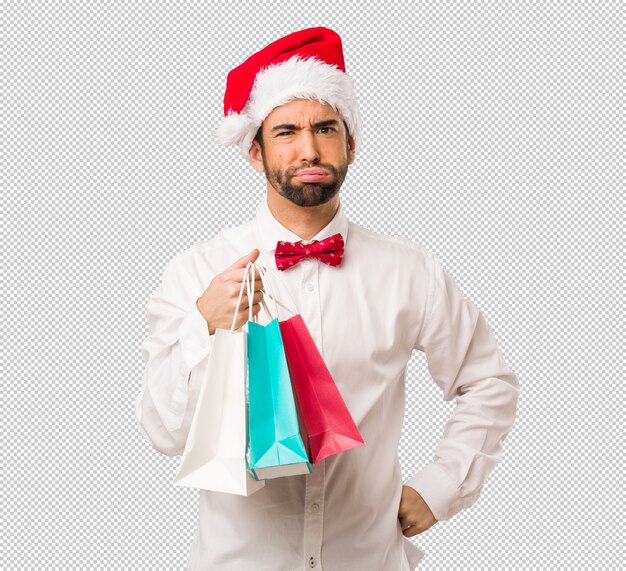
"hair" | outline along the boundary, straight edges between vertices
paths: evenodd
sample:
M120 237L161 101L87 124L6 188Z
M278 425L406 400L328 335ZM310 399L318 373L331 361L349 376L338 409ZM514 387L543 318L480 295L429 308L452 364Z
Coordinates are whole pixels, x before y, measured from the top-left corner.
M258 129L254 138L254 140L258 142L262 151L263 151L263 139L262 134L263 122L260 127Z
M264 150L263 143L262 128L263 130L263 122L258 129L255 135L254 140L257 141L262 151ZM345 127L345 131L348 138L349 135L349 131L347 123L344 118L343 120L342 118Z

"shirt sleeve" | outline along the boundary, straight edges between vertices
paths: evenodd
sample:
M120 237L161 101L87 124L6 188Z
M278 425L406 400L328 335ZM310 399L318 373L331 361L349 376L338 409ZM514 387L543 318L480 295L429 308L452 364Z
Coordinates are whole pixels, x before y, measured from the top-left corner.
M140 431L154 449L169 456L182 454L191 423L199 388L199 379L205 369L211 350L214 335L209 335L207 322L195 303L208 285L199 283L190 267L190 254L176 257L164 270L160 285L150 298L147 305L147 318L149 333L142 346L144 367L142 389L136 399L135 414Z
M501 458L505 439L512 427L516 415L519 393L518 378L505 362L492 332L483 315L473 303L465 298L451 275L443 269L439 258L433 254L431 258L432 278L429 290L428 315L422 326L414 348L425 352L430 375L442 390L444 401L456 400L454 412L445 425L442 438L438 442L433 461L419 471L404 484L416 490L428 505L437 520L446 520L476 502L486 480Z

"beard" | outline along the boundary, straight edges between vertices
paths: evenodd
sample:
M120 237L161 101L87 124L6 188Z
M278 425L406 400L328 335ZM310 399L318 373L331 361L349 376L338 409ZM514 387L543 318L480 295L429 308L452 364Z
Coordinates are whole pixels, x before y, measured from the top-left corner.
M332 199L339 191L347 173L348 163L344 163L338 168L331 165L319 164L291 168L283 171L279 168L271 169L263 156L262 158L267 179L271 185L279 194L298 206L305 207L314 207L325 203ZM315 168L317 167L327 170L330 174L327 181L310 183L299 181L295 184L292 184L293 177L297 171L307 168Z

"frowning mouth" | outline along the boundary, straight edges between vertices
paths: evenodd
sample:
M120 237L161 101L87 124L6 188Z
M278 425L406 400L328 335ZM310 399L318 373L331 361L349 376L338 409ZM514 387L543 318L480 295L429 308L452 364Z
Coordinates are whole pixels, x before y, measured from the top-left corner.
M304 169L298 172L294 176L296 178L304 182L318 182L329 176L329 172L324 169L316 168L311 169Z

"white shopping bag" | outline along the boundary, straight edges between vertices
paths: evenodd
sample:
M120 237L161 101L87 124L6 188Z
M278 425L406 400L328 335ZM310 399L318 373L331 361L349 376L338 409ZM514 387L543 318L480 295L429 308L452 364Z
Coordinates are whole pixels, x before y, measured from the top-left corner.
M248 440L247 349L247 328L234 329L235 320L248 277L249 264L246 268L244 279L230 330L216 328L208 365L208 373L202 380L197 403L179 469L174 481L175 485L248 496L265 486L265 481L254 479L248 470L246 453ZM252 300L249 299L249 318L252 319Z

